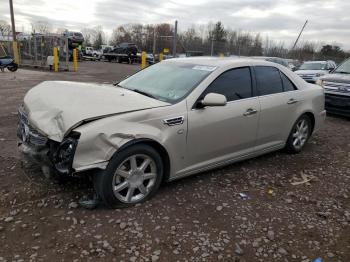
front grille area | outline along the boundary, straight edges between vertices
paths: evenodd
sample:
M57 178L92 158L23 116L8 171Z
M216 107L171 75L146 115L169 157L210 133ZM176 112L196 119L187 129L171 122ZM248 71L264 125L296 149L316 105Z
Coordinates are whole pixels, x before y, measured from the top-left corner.
M349 116L350 114L350 96L339 95L331 94L325 94L325 108L327 111L328 112L334 112L340 114Z
M315 75L311 74L300 74L302 75L298 75L306 81L309 82L314 82L314 79Z
M30 124L28 120L28 117L23 107L20 107L18 111L18 116L19 118L18 123L17 136L24 142L29 143L35 146L45 146L48 140L48 139L32 127L31 128Z
M327 81L324 81L324 84L323 84L325 91L334 92L343 94L347 96L350 96L350 84L348 83L343 83Z

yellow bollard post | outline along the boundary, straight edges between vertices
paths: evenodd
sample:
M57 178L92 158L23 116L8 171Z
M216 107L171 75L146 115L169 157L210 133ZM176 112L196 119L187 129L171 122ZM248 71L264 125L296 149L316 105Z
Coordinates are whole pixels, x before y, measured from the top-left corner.
M141 55L141 69L144 69L146 66L146 53L144 50Z
M224 56L223 52L222 54L221 52L219 55L220 58L223 58Z
M58 48L56 47L54 47L54 72L58 72L59 71L58 64Z
M164 56L162 52L159 54L159 62L163 60L164 59L163 55Z
M78 63L77 61L78 59L77 54L78 56L77 49L75 49L77 48L73 49L73 64L74 72L77 72L78 68Z
M13 41L13 49L14 59L15 63L19 64L19 57L18 48L17 41Z

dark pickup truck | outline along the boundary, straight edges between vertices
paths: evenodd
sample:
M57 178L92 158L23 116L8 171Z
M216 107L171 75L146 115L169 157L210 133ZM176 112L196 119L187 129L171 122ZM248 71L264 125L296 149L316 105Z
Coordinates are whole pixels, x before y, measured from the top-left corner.
M325 105L326 111L332 113L345 116L350 118L350 59L347 59L341 64L333 71L318 80L317 83L323 87L325 92Z
M136 45L132 43L121 43L117 45L111 50L109 50L103 54L106 59L110 62L114 60L120 63L122 62L126 62L131 63L136 59L137 59L137 55L138 49Z

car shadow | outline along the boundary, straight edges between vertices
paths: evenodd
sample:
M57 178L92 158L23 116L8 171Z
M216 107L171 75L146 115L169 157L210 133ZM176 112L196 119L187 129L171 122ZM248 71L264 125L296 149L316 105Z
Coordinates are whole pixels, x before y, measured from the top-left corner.
M349 116L340 115L328 112L327 113L327 117L335 118L341 120L350 121L350 116L348 117Z

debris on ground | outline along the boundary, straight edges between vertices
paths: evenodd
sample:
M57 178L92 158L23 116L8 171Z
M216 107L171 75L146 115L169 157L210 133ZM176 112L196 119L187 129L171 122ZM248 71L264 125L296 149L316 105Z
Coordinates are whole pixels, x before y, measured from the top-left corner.
M248 195L244 193L239 193L240 198L244 200L248 199Z
M309 182L314 179L315 179L315 176L311 175L307 175L303 173L301 173L301 180L297 178L293 177L294 182L292 182L290 183L294 186L304 184L309 185L307 186L312 185Z

